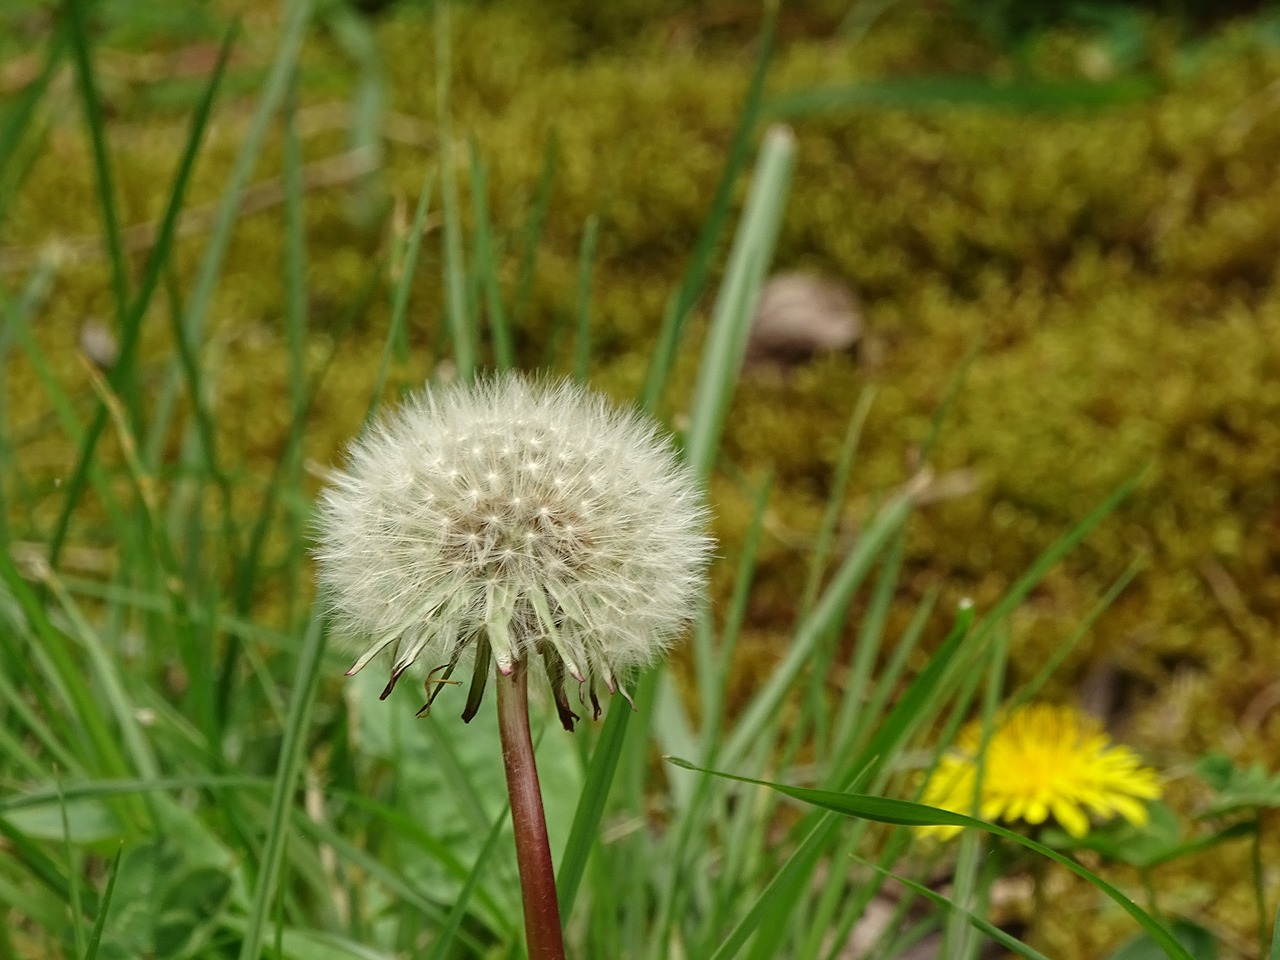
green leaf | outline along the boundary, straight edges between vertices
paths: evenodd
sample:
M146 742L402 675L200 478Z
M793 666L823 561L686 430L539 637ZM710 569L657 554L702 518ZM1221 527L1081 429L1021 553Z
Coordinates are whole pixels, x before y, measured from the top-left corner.
M1236 767L1228 757L1220 754L1211 754L1201 759L1196 766L1197 773L1218 794L1213 803L1201 813L1201 818L1210 818L1245 810L1266 809L1280 807L1280 772L1271 776L1262 764L1256 763L1247 768Z
M65 814L66 839L75 844L91 843L122 835L122 824L106 805L92 800L77 800L69 800L64 803L54 801L21 809L8 814L10 823L30 838L44 840L61 840L64 836L64 810Z
M1188 920L1175 919L1170 926L1170 931L1176 939L1187 951L1194 960L1218 960L1218 941L1210 931ZM1111 954L1108 960L1158 960L1166 954L1162 949L1150 936L1142 935L1129 941Z

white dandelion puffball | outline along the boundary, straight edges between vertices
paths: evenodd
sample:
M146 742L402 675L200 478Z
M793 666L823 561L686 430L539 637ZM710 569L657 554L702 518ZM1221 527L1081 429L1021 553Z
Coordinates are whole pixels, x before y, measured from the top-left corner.
M633 671L657 661L688 622L705 587L712 542L705 533L707 514L698 482L650 418L614 407L605 397L568 381L547 381L509 372L469 383L429 387L377 422L349 446L347 469L335 475L319 501L317 571L341 633L368 641L349 673L356 673L387 647L393 650L386 696L402 673L415 663L447 677L458 666L472 666L473 682L464 720L475 714L491 660L507 675L521 662L545 672L567 729L575 718L563 689L566 675L578 680L599 715L594 683L601 680L612 694Z

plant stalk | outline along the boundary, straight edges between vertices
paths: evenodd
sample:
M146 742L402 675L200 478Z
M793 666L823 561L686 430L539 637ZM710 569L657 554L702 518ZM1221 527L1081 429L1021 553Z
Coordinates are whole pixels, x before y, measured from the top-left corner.
M519 661L509 677L497 677L497 708L506 779L508 787L521 887L529 960L564 960L565 955L553 867L529 724L526 665Z

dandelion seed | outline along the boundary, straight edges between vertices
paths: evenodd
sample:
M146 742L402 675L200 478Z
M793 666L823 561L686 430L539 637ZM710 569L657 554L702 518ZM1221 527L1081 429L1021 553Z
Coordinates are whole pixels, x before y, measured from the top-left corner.
M1034 704L1014 711L993 729L981 758L983 723L969 723L960 733L952 750L945 754L925 786L922 803L966 814L976 809L976 815L987 820L1021 821L1037 826L1051 817L1074 838L1087 835L1092 817L1105 820L1118 815L1137 826L1147 822L1147 810L1143 801L1158 798L1161 792L1156 772L1144 766L1132 749L1112 743L1096 720L1069 707ZM919 833L945 839L959 833L961 828L950 826L919 827ZM982 782L974 800L981 759Z
M473 675L465 719L474 714L491 662L504 676L525 663L550 683L561 720L571 730L575 719L565 688L567 676L578 680L598 716L597 683L621 691L631 674L659 659L689 621L705 583L711 542L705 534L706 514L697 483L653 422L575 384L505 374L471 383L429 388L374 425L350 447L347 466L324 492L319 503L318 570L340 633L352 637L359 654L351 673L364 668L381 648L390 649L390 675L384 697L411 667L428 677L431 700L457 668Z

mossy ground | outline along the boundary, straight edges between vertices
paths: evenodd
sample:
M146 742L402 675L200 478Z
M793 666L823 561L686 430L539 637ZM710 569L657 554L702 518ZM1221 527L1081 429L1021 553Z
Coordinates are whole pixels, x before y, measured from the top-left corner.
M1188 47L1154 45L1159 94L1112 108L1032 113L959 106L911 111L868 107L796 121L798 163L776 267L814 269L846 279L860 294L878 363L832 356L788 375L752 374L739 386L713 496L723 554L734 557L748 518L746 479L774 471L776 490L740 664L742 690L765 674L787 637L848 414L865 386L878 391L855 468L841 533L852 537L869 504L909 476L908 462L967 350L983 342L933 459L937 470L974 470L977 492L923 509L912 529L900 616L928 586L991 602L1043 548L1126 478L1145 468L1138 493L1046 582L1015 622L1013 677L1023 678L1053 651L1136 555L1147 565L1053 682L1063 696L1096 667L1115 672L1122 736L1176 776L1185 759L1215 748L1280 768L1280 469L1280 177L1280 50L1246 20ZM489 197L509 283L516 277L516 247L552 137L558 159L532 296L517 328L521 360L542 363L556 317L574 309L580 234L592 214L602 223L593 286L593 380L619 397L635 395L666 298L687 262L728 147L754 55L755 8L723 3L697 16L672 3L650 17L497 2L454 10L453 118L490 168ZM389 109L381 168L370 179L307 194L311 317L317 362L343 311L406 218L436 151L432 18L411 5L375 20ZM241 218L211 316L205 374L215 386L221 454L253 497L279 454L289 419L279 206ZM185 134L187 109L215 39L118 39L101 52L123 222L155 220ZM889 75L980 70L1009 77L1016 65L963 25L909 4L858 41L831 29L838 17L816 4L783 23L770 92ZM69 76L59 77L48 100L31 172L0 229L0 270L11 291L43 244L95 236L98 220L88 157ZM328 464L361 421L382 348L389 298L380 296L343 343L312 413L306 455ZM216 202L243 133L277 25L261 13L247 21L192 189L191 206ZM71 448L58 436L29 366L10 363L7 404L32 507L32 531L47 527L58 504L52 482L70 468ZM347 106L358 69L323 30L307 46L299 90L306 160L314 164L347 149ZM81 321L111 315L105 267L93 254L59 269L36 334L75 397L91 397L73 350ZM1169 878L1169 906L1247 932L1251 909L1241 845L1228 845ZM410 308L409 357L395 368L396 384L415 383L434 369L442 343L438 247L426 244ZM1066 34L1045 38L1031 60L1050 76L1070 77L1097 60L1088 40ZM665 415L676 416L696 373L703 310L678 365ZM1064 916L1045 923L1050 952L1088 956L1099 947ZM153 370L172 350L167 318L157 306L144 346ZM201 248L199 233L179 244L178 289L191 276ZM111 551L88 522L76 530L76 545ZM274 176L281 148L277 137L256 177ZM567 369L568 340L553 363Z

